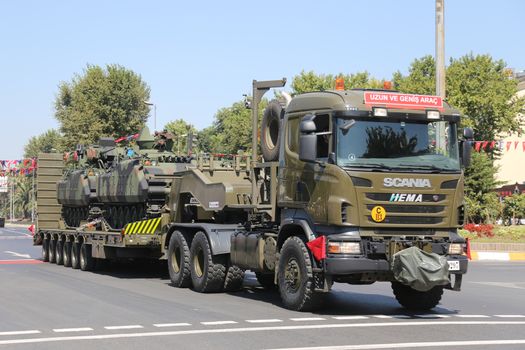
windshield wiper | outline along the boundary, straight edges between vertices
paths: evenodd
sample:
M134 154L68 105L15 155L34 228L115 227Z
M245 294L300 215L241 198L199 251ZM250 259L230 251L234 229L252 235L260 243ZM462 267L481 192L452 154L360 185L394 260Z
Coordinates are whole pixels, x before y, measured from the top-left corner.
M372 169L391 170L392 170L392 167L385 165L387 164L381 163L346 163L342 165L344 169L345 168L352 167Z
M403 164L397 167L402 168L421 169L427 170L444 171L454 172L458 170L454 169L450 169L438 167L434 165L422 164Z

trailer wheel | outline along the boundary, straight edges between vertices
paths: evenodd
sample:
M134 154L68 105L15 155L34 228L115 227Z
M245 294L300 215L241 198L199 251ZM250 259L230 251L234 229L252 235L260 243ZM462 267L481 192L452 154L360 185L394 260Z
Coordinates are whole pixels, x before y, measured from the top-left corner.
M194 291L205 293L208 292L218 292L222 290L225 277L225 265L217 261L218 257L213 257L207 237L203 232L198 232L193 239L190 251L190 262L191 278Z
M79 263L81 271L89 271L93 270L94 266L94 261L91 252L91 246L83 242L80 248L80 259Z
M271 100L263 113L263 117L261 131L261 148L264 160L267 161L273 161L278 160L280 135L281 121L284 111L279 102L275 100Z
M63 248L64 242L60 239L56 241L55 260L57 265L63 265L64 259L63 252Z
M255 275L257 280L261 286L265 289L275 289L276 285L274 281L274 274L263 273L261 272L256 272Z
M174 231L170 239L168 249L168 269L172 285L176 287L183 288L189 287L191 282L190 263L190 250L185 236L179 231Z
M74 242L73 244L72 242L71 253L71 267L74 269L79 269L80 267L80 248L81 244L76 242Z
M63 253L62 251L63 259L63 266L66 267L71 267L71 257L72 243L69 241L65 241L63 245Z
M55 263L56 261L56 246L57 240L51 239L49 241L49 245L48 250L49 260L47 260L51 263Z
M224 284L224 290L230 292L238 291L242 289L244 278L244 270L234 265L230 265L227 269Z
M322 295L314 290L314 282L311 259L305 244L299 237L294 236L287 239L282 247L279 262L278 282L281 298L285 307L292 310L301 311L310 311L319 307L321 302Z
M435 307L441 299L443 292L443 286L436 286L425 292L418 291L410 287L399 282L392 282L392 287L396 300L404 307L410 310L426 311Z
M49 243L50 239L46 237L45 237L42 242L42 258L44 262L48 262L49 260Z

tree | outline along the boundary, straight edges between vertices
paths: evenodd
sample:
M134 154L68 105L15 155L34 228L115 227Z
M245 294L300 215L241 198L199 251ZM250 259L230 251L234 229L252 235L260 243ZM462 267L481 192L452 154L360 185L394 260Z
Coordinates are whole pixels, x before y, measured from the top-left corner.
M147 119L149 108L144 102L149 99L150 89L138 74L119 65L107 65L105 69L95 65L88 65L82 75L75 75L70 82L62 82L59 87L59 91L55 103L55 116L60 124L60 131L64 134L63 143L66 148L72 148L76 145L94 143L102 136L120 137L136 133L143 127Z
M525 217L525 194L514 194L511 196L505 197L504 202L504 206L503 215L504 219L512 224L516 224L516 219Z
M197 131L193 126L182 119L177 119L167 123L164 128L166 130L173 134L174 138L174 142L173 151L178 154L185 154L187 149L187 145L188 135L191 131L195 137L198 137ZM195 152L196 150L192 150Z
M407 93L424 94L432 95L435 94L435 62L433 56L428 55L419 59L415 59L411 64L409 68L409 76L403 76L400 71L395 72L392 80L394 89Z
M292 88L295 94L313 91L318 91L331 90L335 89L335 84L336 78L343 78L345 85L345 89L358 88L383 88L383 81L372 78L368 72L361 72L349 74L345 74L341 73L336 75L328 74L329 75L321 74L317 74L312 71L307 72L303 71L301 73L293 78L292 84Z
M27 143L24 147L24 158L33 158L38 156L38 153L43 152L49 153L50 152L61 152L61 139L62 137L58 131L54 129L51 129L39 135L31 137Z

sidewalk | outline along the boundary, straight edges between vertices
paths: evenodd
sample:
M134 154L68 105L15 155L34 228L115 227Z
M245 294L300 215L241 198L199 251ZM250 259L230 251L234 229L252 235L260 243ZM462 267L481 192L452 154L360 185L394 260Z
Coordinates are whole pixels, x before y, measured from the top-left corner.
M471 256L472 260L497 261L525 261L525 243L471 243Z

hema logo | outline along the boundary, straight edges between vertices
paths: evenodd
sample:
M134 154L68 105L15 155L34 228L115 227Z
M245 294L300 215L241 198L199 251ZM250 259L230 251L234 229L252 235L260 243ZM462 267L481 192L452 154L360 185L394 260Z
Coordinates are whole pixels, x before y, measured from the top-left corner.
M415 187L420 188L427 187L431 188L431 184L429 179L425 179L403 178L384 178L384 182L383 183L384 187Z
M422 194L407 194L393 193L390 198L389 202L422 202Z

